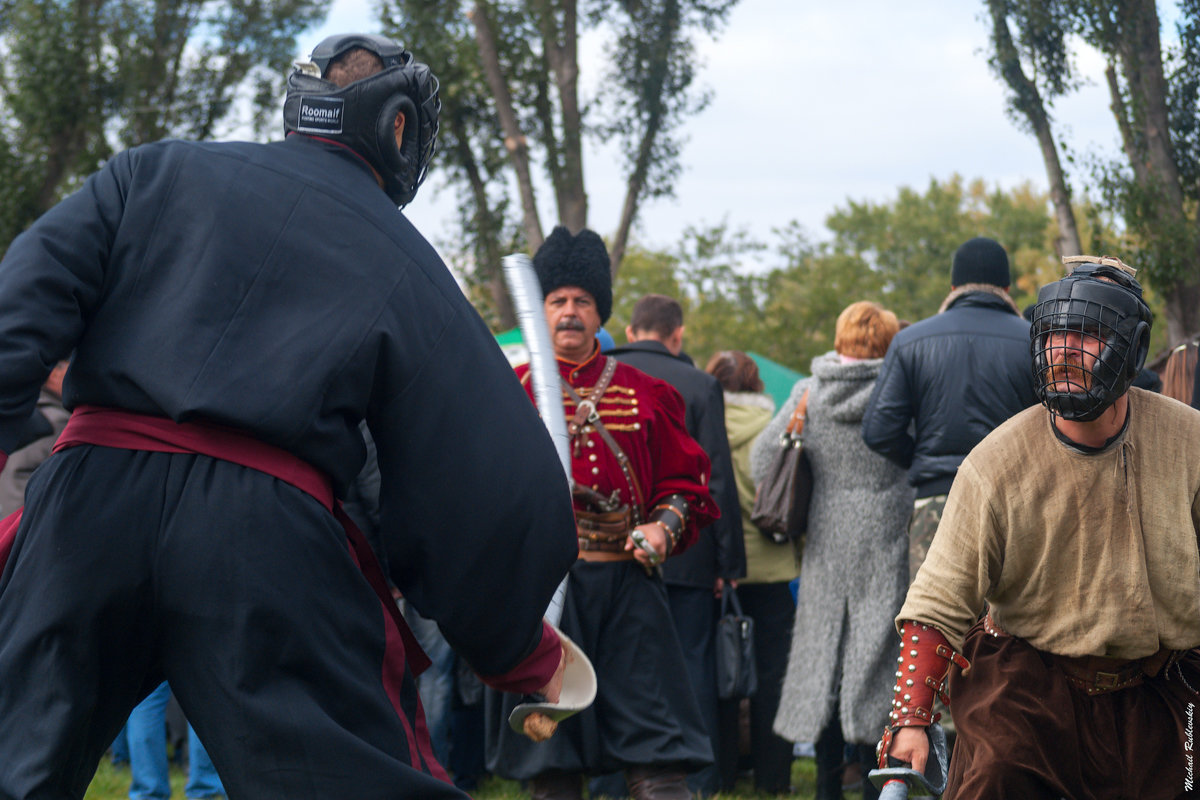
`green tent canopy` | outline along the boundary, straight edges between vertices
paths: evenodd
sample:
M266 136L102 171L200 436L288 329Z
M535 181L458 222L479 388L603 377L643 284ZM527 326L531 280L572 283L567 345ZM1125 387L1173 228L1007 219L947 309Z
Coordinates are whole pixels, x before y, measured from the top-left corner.
M748 350L747 354L758 364L760 376L764 383L766 391L773 399L778 409L787 399L796 381L806 376L757 353ZM495 335L497 342L513 364L523 363L529 358L519 328L514 328Z
M515 327L509 330L499 333L495 335L496 341L502 348L511 345L523 344L523 339L519 327Z
M788 398L796 381L806 376L753 351L747 351L747 355L755 361L759 369L760 376L765 386L766 393L770 395L775 402L777 408L781 407Z

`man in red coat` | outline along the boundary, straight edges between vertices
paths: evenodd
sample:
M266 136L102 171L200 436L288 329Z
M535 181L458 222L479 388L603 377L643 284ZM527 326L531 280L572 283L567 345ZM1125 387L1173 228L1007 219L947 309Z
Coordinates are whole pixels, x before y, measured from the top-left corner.
M713 755L687 675L685 662L674 628L658 563L690 546L702 527L719 515L708 489L710 460L684 427L684 404L669 384L601 354L595 335L612 310L610 260L600 236L587 229L574 236L558 226L535 255L534 265L545 296L544 306L562 382L571 451L579 556L571 570L561 627L593 660L599 689L593 707L562 723L553 740L532 746L498 724L489 725L489 759L493 772L527 781L533 798L580 798L582 775L624 771L633 798L690 798L685 773L712 763ZM533 398L527 366L516 370ZM492 697L493 713L500 698Z

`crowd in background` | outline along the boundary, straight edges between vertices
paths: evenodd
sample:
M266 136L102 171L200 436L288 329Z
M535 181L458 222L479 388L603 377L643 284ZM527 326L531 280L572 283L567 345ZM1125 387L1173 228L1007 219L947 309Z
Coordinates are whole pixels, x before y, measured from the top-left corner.
M931 541L958 465L974 445L1008 417L1037 402L1029 352L1029 325L1008 295L1011 276L1004 248L990 239L972 239L960 248L952 265L949 294L936 315L910 325L874 301L851 301L837 320L833 350L816 358L780 408L766 392L755 362L742 351L720 351L699 370L685 353L681 305L673 299L653 294L638 303L623 347L605 343L604 351L676 386L688 404L688 428L713 460L712 494L721 506L722 520L704 531L701 544L666 569L666 583L694 686L717 759L712 768L690 775L688 784L699 796L729 790L748 773L757 791L788 794L793 758L809 744L816 760L818 800L841 798L843 790L860 787L865 799L878 795L862 776L876 764L875 745L887 721L897 640L894 620ZM483 687L431 623L397 597L432 666L418 679L425 715L438 760L447 765L457 785L470 792L485 774ZM781 541L753 525L749 511L787 422L802 399L807 403L803 448L813 472L813 494L804 539ZM720 596L735 586L743 609L754 620L759 690L745 701L716 698L712 638ZM161 797L166 758L165 708L168 689L165 683L147 702L154 706L147 721L139 710L114 748L114 760L154 761L135 770L130 798ZM46 455L67 417L60 400L65 362L52 373L39 402L39 416L25 447L13 453L0 477L0 513L15 511L30 473ZM1196 344L1177 347L1164 365L1164 378L1146 369L1137 383L1198 407ZM372 457L345 504L369 539L378 522L379 484ZM193 732L188 798L220 796L220 783ZM592 794L622 795L624 786L597 776Z

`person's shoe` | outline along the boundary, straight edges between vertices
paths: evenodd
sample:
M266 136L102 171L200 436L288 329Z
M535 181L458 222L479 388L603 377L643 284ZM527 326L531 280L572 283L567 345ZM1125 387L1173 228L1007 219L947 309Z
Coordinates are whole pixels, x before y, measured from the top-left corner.
M863 784L863 778L861 765L854 762L846 764L843 769L842 778L842 791L861 791Z

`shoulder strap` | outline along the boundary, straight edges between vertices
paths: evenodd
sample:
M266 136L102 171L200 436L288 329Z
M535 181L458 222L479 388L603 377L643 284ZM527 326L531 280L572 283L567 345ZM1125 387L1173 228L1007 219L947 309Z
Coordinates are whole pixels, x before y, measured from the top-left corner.
M576 404L576 411L568 425L570 436L575 436L581 432L585 423L593 426L617 460L631 492L632 508L635 524L640 524L643 519L643 509L645 504L641 488L628 457L601 421L597 408L615 372L617 361L610 357L600 378L592 389L587 400L583 400L570 384L560 378L564 390Z
M588 400L582 400L570 384L560 377L561 382L566 392L576 404L576 410L568 425L568 431L573 437L581 430L585 422L596 425L599 423L598 404L606 391L616 370L617 360L609 357L599 379L590 391Z

